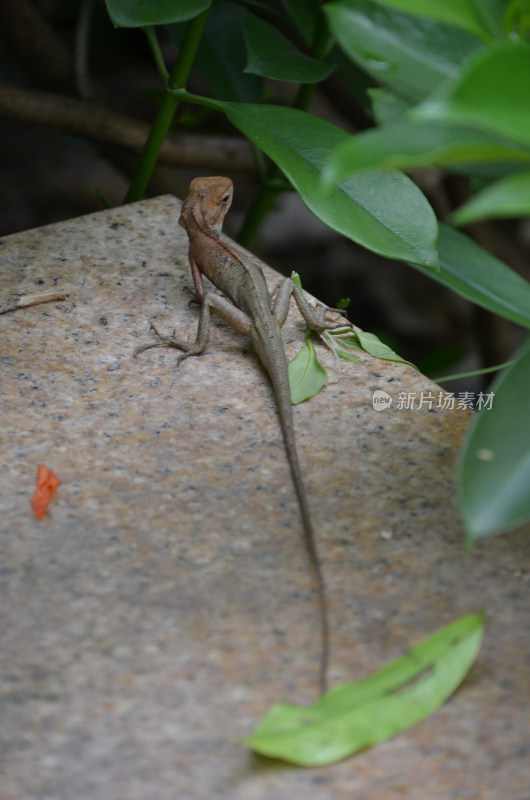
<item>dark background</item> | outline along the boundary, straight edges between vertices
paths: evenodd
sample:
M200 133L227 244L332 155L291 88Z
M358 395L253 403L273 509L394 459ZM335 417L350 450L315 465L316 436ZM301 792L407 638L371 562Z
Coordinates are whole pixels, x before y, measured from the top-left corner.
M162 87L145 36L141 31L113 30L103 2L4 0L0 6L0 235L6 235L121 204L136 165L144 128L139 131L135 148L122 143L135 136L136 124L151 122ZM348 313L357 326L375 333L431 377L506 362L521 339L517 327L474 306L406 265L379 258L327 229L305 209L295 193L282 194L251 249L286 275L294 269L301 273L304 287L331 306L344 297L352 298ZM188 135L186 152L160 164L149 186L148 196L170 193L183 197L191 178L199 174L227 174L235 181L235 203L227 224L227 233L236 234L259 183L251 150L220 115L182 107L175 124ZM359 73L351 86L335 75L319 86L310 110L353 132L373 125L366 97L367 76ZM466 232L529 280L530 223L511 220L479 225ZM430 168L412 174L441 218L464 199L468 190L462 179ZM96 109L103 107L127 117L111 142L98 139L111 114L99 119ZM84 100L83 121L64 121L61 105L67 97ZM454 391L485 389L490 375L444 385ZM293 87L274 84L275 102L291 100ZM174 44L162 34L161 39L167 62L172 63L176 52ZM189 89L204 92L204 86L194 80ZM50 96L56 105L43 103Z

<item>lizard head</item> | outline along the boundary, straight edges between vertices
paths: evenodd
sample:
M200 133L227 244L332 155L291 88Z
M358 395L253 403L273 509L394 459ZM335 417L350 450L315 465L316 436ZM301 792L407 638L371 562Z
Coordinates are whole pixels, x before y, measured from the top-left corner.
M190 185L187 197L183 203L179 223L182 227L187 228L188 221L192 218L202 226L219 234L221 231L224 218L231 205L233 196L233 185L231 179L224 177L202 177L193 179Z

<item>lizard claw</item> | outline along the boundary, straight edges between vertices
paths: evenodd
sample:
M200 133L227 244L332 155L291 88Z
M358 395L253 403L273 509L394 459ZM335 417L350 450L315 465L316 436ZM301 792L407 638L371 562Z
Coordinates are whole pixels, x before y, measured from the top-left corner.
M156 342L152 343L149 343L139 347L135 349L133 355L135 359L137 358L139 354L145 351L154 347L160 346L163 342Z
M135 359L138 354L148 349L161 346L177 348L183 352L177 357L176 366L179 366L182 361L189 357L201 355L204 351L204 344L200 343L192 342L187 341L177 338L175 329L172 335L165 335L159 332L154 323L150 323L150 330L158 337L158 341L149 343L137 348L134 352Z
M185 358L189 355L194 355L195 353L190 352L190 347L189 343L179 339L176 336L176 330L175 328L172 335L167 336L159 332L154 323L150 323L150 330L157 336L159 341L148 343L135 349L134 354L135 359L141 353L147 350L155 347L164 346L175 347L185 351L177 360L177 366L183 358Z
M191 295L190 299L188 303L188 307L190 307L194 305L200 305L201 301L199 297L195 291L189 287L185 285L184 290L184 291Z

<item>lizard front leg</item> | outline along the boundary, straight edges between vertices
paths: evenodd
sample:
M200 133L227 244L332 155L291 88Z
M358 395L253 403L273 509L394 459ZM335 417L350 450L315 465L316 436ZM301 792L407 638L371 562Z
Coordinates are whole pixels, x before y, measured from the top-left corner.
M177 366L188 357L201 355L205 349L209 338L211 315L211 310L243 334L250 335L252 327L248 316L238 309L226 298L216 293L205 291L201 299L201 306L197 333L194 343L176 337L174 331L172 335L162 335L152 323L150 328L160 340L141 346L135 350L134 357L148 349L161 346L174 347L182 351L177 360Z

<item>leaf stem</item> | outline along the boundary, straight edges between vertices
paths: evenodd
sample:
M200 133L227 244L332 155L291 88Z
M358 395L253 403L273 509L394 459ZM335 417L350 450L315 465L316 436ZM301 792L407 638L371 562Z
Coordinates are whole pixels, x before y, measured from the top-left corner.
M180 98L174 90L182 89L187 81L195 55L201 39L208 14L207 9L189 23L176 63L168 78L167 89L160 103L134 175L125 199L126 203L137 201L143 197L155 167L161 147L172 123Z
M183 88L168 89L178 102L186 102L191 104L198 105L217 111L223 112L225 105L222 101L218 101L213 98L194 94L189 92Z
M455 374L433 378L431 378L432 382L441 383L449 381L462 379L499 371L509 366L514 363L514 359L509 361L493 366L487 368Z
M154 27L152 26L148 26L143 29L147 37L159 75L166 85L169 79L169 73L165 64Z

